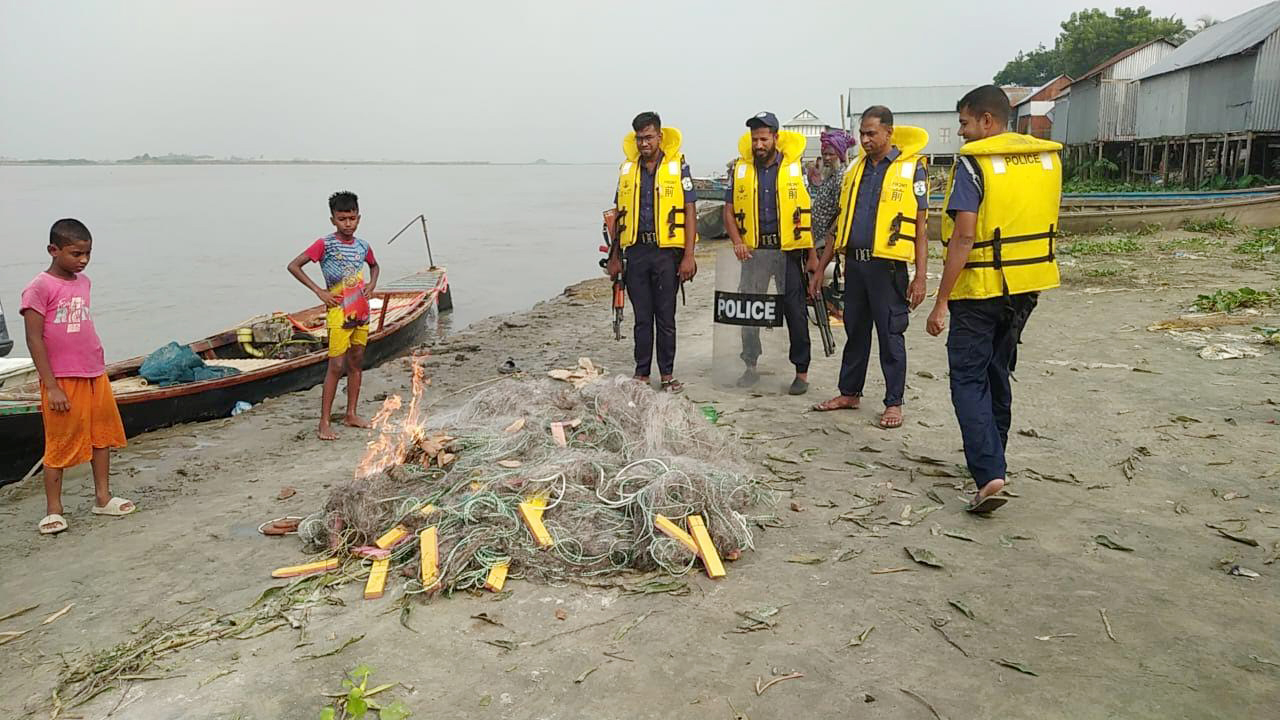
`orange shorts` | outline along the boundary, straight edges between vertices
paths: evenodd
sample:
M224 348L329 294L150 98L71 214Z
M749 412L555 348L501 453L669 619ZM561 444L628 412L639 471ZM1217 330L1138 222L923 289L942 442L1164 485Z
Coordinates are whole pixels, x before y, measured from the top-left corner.
M51 468L67 468L90 461L94 448L122 448L127 444L120 414L106 374L93 378L59 378L57 382L69 399L70 411L58 412L50 409L45 388L41 385L41 405L45 434L44 466Z

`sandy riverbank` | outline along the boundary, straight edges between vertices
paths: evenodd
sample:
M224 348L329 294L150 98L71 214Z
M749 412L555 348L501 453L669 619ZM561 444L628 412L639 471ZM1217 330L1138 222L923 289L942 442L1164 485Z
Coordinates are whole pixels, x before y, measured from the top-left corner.
M1280 703L1280 560L1272 565L1280 538L1280 351L1257 345L1260 358L1204 361L1186 339L1146 328L1182 315L1198 293L1223 288L1276 286L1280 264L1231 252L1244 236L1200 236L1179 231L1132 239L1136 249L1069 257L1066 286L1044 297L1024 338L1015 398L1011 504L988 521L963 514L955 479L933 476L921 457L963 462L948 396L943 341L924 334L925 308L912 315L907 424L895 432L873 427L877 408L817 415L806 408L834 392L839 357L815 359L809 397L757 397L710 387L710 255L681 312L678 371L692 400L714 405L758 452L793 459L804 480L780 483L783 527L757 531L756 544L718 583L690 575L687 595L630 596L613 589L511 583L509 597L459 595L414 608L408 630L398 622L394 587L384 599L365 602L354 583L337 592L342 602L313 609L302 631L285 628L253 639L212 643L167 657L142 680L124 681L63 718L316 718L327 691L341 689L342 673L361 662L419 717L626 718L932 717L913 692L949 718L1248 718L1269 716ZM255 528L270 517L305 514L323 503L326 485L348 478L368 436L348 429L335 444L313 438L319 388L269 401L238 417L147 434L116 456L116 493L138 500L140 512L119 522L90 516L91 493L83 470L67 477L70 531L52 539L34 533L44 500L33 482L0 490L0 614L38 603L38 609L0 623L0 632L32 629L0 648L0 717L46 717L62 662L124 642L144 620L239 611L270 586L269 570L302 560L297 540L263 538ZM584 282L526 312L480 322L433 347L428 398L447 408L510 356L530 374L572 365L583 355L616 372L630 373L630 343L612 341L606 281ZM366 405L409 386L406 362L395 361L366 374ZM738 635L739 612L780 606L773 629ZM927 547L946 567L934 570L910 562L902 547ZM756 694L755 683L793 672L805 674ZM364 638L336 655L301 661L359 635ZM1206 522L1257 541L1258 548L1228 540ZM840 518L878 499L861 525ZM1222 561L1261 573L1257 579L1228 575ZM505 651L487 640L546 641ZM883 388L874 363L867 394L874 400ZM1094 539L1101 534L1133 551L1109 550ZM45 626L39 622L74 601L71 611ZM874 625L860 646L849 642ZM482 612L502 625L472 619ZM284 485L298 493L277 500Z

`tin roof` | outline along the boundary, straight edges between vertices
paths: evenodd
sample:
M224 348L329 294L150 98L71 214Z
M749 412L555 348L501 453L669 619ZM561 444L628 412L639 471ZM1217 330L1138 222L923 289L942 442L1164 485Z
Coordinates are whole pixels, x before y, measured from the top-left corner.
M1149 78L1217 60L1244 52L1263 42L1269 36L1280 28L1280 0L1261 6L1230 19L1213 25L1196 34L1172 53L1155 63L1139 76L1140 80Z

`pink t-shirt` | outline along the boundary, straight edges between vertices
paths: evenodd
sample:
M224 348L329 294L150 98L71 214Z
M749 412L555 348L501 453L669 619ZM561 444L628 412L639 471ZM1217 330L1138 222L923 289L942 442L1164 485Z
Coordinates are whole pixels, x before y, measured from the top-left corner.
M105 370L104 351L94 326L90 311L90 298L91 282L85 274L77 274L72 280L64 280L42 271L24 290L21 297L20 313L32 310L44 316L43 335L52 371L55 377L93 378L102 375Z

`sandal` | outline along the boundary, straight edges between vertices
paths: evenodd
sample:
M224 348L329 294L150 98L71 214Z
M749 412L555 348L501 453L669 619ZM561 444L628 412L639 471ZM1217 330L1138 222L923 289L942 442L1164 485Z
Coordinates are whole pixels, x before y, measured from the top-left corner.
M65 531L69 525L61 514L53 513L44 517L37 526L41 535L50 535L59 533Z
M661 389L666 392L674 394L678 394L682 392L684 388L683 384L679 381L673 378L661 382Z
M882 414L879 422L879 426L884 429L894 429L899 428L903 425L904 419L900 409L897 410L895 415L889 415L888 409Z
M91 510L92 513L101 515L116 516L122 516L130 514L136 510L136 505L131 501L117 497L113 497L105 506L101 507L94 506ZM125 506L128 506L126 510Z
M841 395L841 396L813 405L811 409L817 412L827 412L845 409L854 410L859 408L859 400L858 396L849 396ZM849 398L853 399L853 404L838 404L845 398Z

